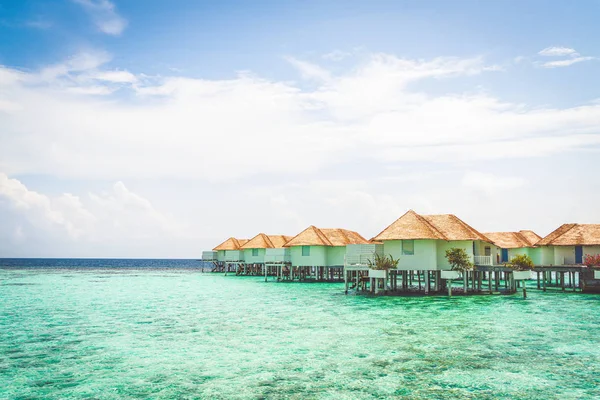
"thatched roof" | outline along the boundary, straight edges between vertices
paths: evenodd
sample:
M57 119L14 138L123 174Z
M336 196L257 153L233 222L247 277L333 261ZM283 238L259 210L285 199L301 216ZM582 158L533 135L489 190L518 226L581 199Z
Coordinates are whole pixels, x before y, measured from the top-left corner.
M233 237L230 237L225 241L217 246L213 249L214 251L225 250L239 250L241 246L243 246L249 240L245 239L237 239Z
M406 240L435 239L451 241L464 240L480 240L492 243L491 240L452 214L432 215L420 215L412 210L410 210L372 239L377 241L388 240Z
M369 241L356 232L344 229L320 229L314 226L310 226L287 242L283 247L300 246L344 246L350 244L369 244Z
M533 245L534 245L541 239L543 239L538 234L531 230L520 230L519 232L527 241Z
M494 244L501 248L506 249L519 248L532 247L542 238L534 232L529 230L522 230L518 232L496 232L484 233L485 236L492 240Z
M572 246L577 245L600 245L600 224L564 224L536 243L538 245Z
M242 249L265 248L282 248L284 244L292 238L291 236L279 235L267 235L263 233L260 233L251 239L240 248Z

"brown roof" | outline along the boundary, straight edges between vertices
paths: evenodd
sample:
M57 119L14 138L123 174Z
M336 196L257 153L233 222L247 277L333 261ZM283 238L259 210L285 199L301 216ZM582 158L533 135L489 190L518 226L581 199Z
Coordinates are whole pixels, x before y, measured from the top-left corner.
M538 241L542 239L538 234L531 230L520 230L519 232L531 245L535 245Z
M312 225L294 237L285 244L284 247L299 246L307 245L310 246L316 245L325 246L344 246L348 244L366 244L370 243L366 239L356 232L344 229L319 229Z
M491 240L452 214L432 215L420 215L412 210L410 210L399 218L380 233L372 239L375 240L415 240L422 239L457 240L479 240L491 242Z
M292 236L282 235L269 235L269 238L275 249L276 248L283 248L285 244L293 238Z
M263 233L260 233L240 247L243 249L264 248L282 248L284 244L292 238L291 236L279 235L267 235Z
M495 232L485 233L484 235L493 241L498 246L505 249L518 248L532 247L542 238L534 232L529 230L522 230L518 232Z
M564 224L554 231L536 243L538 245L552 245L561 246L584 245L600 245L600 224Z
M241 246L245 244L249 240L245 239L237 239L233 237L231 237L225 241L217 246L213 249L214 251L225 250L239 250Z

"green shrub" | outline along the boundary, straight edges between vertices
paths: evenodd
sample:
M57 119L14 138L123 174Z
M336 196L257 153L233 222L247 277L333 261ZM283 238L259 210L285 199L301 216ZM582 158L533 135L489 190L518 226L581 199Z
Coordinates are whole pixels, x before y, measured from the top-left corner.
M515 256L511 259L509 264L507 264L508 267L518 271L524 271L529 270L534 268L534 264L532 260L528 255L524 254L520 254Z
M445 256L451 266L451 270L462 272L472 270L474 266L471 261L469 256L465 250L461 248L452 248L445 251Z
M377 270L386 270L393 269L397 268L398 262L399 264L399 259L394 259L391 255L385 256L387 255L380 255L376 253L374 255L374 260L368 260L368 264L370 269Z

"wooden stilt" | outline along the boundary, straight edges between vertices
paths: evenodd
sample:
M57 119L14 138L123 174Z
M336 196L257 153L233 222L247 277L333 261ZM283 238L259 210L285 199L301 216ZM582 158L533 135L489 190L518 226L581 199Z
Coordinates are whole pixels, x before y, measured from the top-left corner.
M496 270L497 271L494 271L495 290L497 293L499 289L499 271Z
M542 288L545 293L546 291L546 271L543 271L542 274Z

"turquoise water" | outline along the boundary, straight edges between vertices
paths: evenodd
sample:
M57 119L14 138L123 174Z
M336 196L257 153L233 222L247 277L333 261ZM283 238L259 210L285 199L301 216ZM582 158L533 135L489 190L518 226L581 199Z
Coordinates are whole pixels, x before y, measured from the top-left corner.
M71 398L121 399L126 398L322 398L329 399L384 398L504 398L575 399L600 397L600 296L530 290L526 301L517 296L441 297L366 297L343 294L343 284L266 283L260 278L213 275L193 269L161 268L80 269L0 269L0 398L56 399Z

